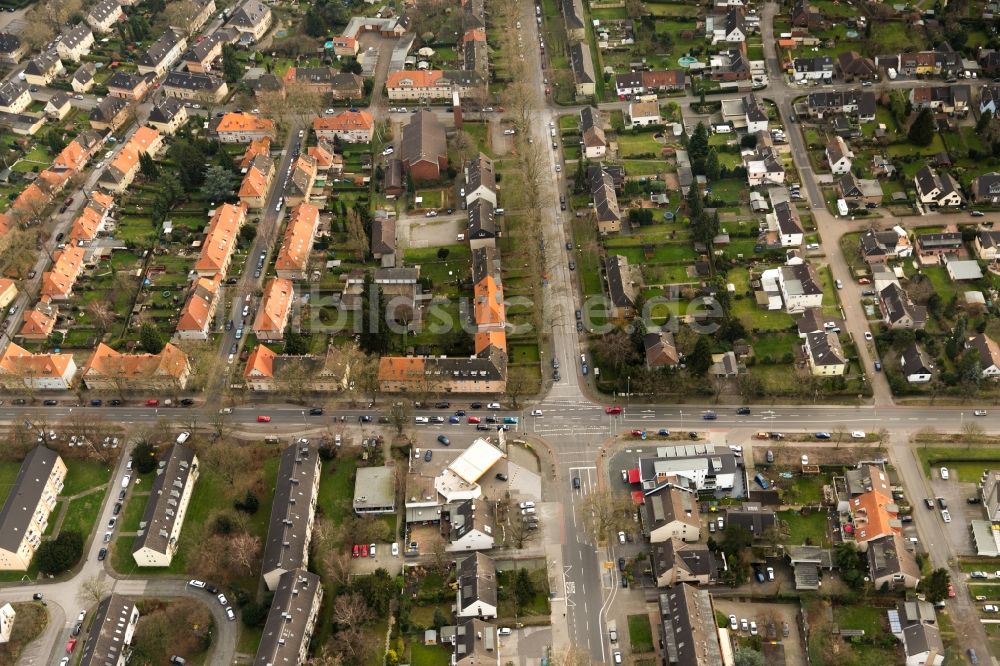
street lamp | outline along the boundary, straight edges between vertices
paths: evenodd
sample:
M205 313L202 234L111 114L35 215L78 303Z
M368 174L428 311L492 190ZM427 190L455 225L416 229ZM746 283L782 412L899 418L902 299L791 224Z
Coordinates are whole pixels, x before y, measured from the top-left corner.
M628 409L630 405L630 376L628 376L627 379L626 405L626 409Z

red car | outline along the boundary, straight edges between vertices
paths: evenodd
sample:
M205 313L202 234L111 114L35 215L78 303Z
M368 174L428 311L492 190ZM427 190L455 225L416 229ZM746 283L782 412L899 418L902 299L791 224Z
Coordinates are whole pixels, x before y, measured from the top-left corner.
M270 416L262 415L258 415L257 418L257 422L262 423L267 423L271 421L271 417Z
M368 545L366 544L362 544L361 547L361 557L368 557Z
M862 285L866 285L871 284L871 283L870 279L866 278L859 278L858 283Z
M358 544L354 544L353 549L353 557L355 558L359 557L359 546Z
M72 653L75 648L77 642L77 638L70 638L66 645L66 653Z
M145 405L148 407L153 407L158 406L159 402L157 399L148 399L150 400L146 400Z
M607 407L605 409L606 414L610 415L614 415L621 414L623 410L620 406L616 405L615 406Z
M644 436L645 432L644 430L638 429L634 429L631 431L631 435L635 437L640 437Z
M479 424L481 421L480 417L474 416L469 416L467 422L470 424Z

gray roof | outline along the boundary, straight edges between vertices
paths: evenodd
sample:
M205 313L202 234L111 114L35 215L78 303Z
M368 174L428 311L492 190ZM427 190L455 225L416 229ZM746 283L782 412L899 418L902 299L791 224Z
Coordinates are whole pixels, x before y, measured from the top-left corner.
M497 663L497 653L498 647L496 629L495 625L476 619L472 619L458 626L456 631L454 656L457 666L477 666L492 663Z
M659 602L663 626L664 650L667 656L665 663L680 666L716 666L723 663L711 598L707 590L702 590L688 584L682 583L659 595Z
M916 240L922 249L959 249L964 244L962 240L962 234L957 232L944 232L919 235Z
M428 357L425 361L425 372L433 373L439 371L445 375L450 375L453 379L462 380L477 378L482 381L492 381L501 380L506 377L507 355L505 351L493 345L489 345L477 355L471 358L438 358Z
M56 51L52 50L40 54L30 60L25 67L24 72L28 74L37 75L41 76L47 73L56 63L60 61L60 57Z
M591 172L591 192L594 202L597 221L621 221L621 214L612 176L603 170L598 169Z
M286 572L281 576L269 610L261 639L254 661L254 666L299 665L300 648L310 642L317 617L311 611L320 604L323 594L320 577L303 569L297 569Z
M229 25L232 25L237 28L243 28L251 30L264 19L264 17L270 14L270 8L265 4L259 0L246 0L233 14L229 21Z
M420 111L412 116L410 122L404 125L402 135L401 158L410 165L427 161L438 163L441 157L447 157L447 143L444 127L434 114L428 111Z
M803 234L804 230L796 208L787 202L780 202L774 205L775 216L780 233L786 235Z
M459 610L467 608L477 601L496 607L498 605L497 592L496 567L492 558L480 552L476 552L458 563L456 570L456 577L459 588Z
M105 83L106 87L111 88L113 87L131 91L138 87L145 79L144 76L119 70Z
M906 549L903 537L897 534L889 534L869 541L866 553L869 567L873 579L878 579L886 576L899 575L906 575L920 579L920 570L913 555Z
M585 28L583 8L581 0L562 0L562 8L567 30L581 30Z
M631 271L626 257L622 255L613 255L606 261L606 272L610 299L615 307L628 308L634 307L635 301L635 292L632 282Z
M937 626L921 623L909 625L903 629L903 639L907 656L916 656L933 650L937 655L945 655L945 649Z
M20 547L32 518L33 513L41 500L45 484L60 457L56 452L43 446L38 446L29 452L23 462L5 503L0 511L0 547L10 551L15 551Z
M459 503L451 512L451 523L450 542L457 541L473 530L477 530L492 537L493 525L489 518L489 512L481 502L477 512L475 500L466 500Z
M59 36L58 41L70 48L74 48L82 42L89 36L93 34L91 28L85 23L81 23L65 31Z
M22 47L22 43L19 37L14 34L6 32L0 32L0 53L5 54L11 54L16 52Z
M472 250L472 280L474 284L477 284L488 276L492 274L499 285L501 282L501 276L499 250L494 247L481 247Z
M317 450L307 445L291 444L281 452L266 541L264 545L262 572L266 574L276 570L288 571L304 565L308 560L309 534L314 512L313 496L319 481L321 467Z
M927 317L927 312L925 307L914 304L907 293L897 283L893 282L880 291L880 299L890 325L900 321L909 316L916 326L922 326Z
M585 42L576 42L570 48L571 65L576 83L595 83L596 79L592 57L591 53Z
M726 524L734 524L742 527L758 538L770 529L776 527L777 521L774 511L762 509L757 503L744 503L741 508L731 508L726 511Z
M0 82L0 105L8 107L20 98L24 93L28 91L27 83L15 77L10 79Z
M496 191L496 179L493 161L483 153L479 153L475 158L470 161L467 172L467 192L472 192L481 186L495 193Z
M170 96L164 96L159 102L154 105L150 112L148 119L150 122L163 123L168 123L184 108L182 103L178 98Z
M89 116L90 120L109 122L114 118L125 108L129 105L127 100L118 97L106 96L105 99L92 109Z
M387 216L373 219L372 224L372 231L371 248L373 254L388 254L396 252L396 220Z
M122 655L128 647L123 641L127 626L136 607L132 599L118 594L112 594L100 603L93 621L88 639L85 644L80 666L105 666L118 663Z
M108 16L121 10L121 4L119 0L101 0L91 8L87 15L89 19L95 23L102 23Z
M181 57L182 61L195 62L202 62L217 45L219 42L229 42L233 40L233 36L230 30L224 28L220 28L206 37L203 41L191 44Z
M492 202L484 198L481 198L474 201L468 208L468 234L470 239L475 238L492 238L496 236L497 229L495 217L495 210Z
M369 506L378 507L395 506L395 468L383 466L381 467L367 467L359 468L356 473L355 490L353 501L353 508L363 510Z
M783 284L787 293L795 295L818 295L824 293L815 270L809 263L780 266Z
M841 365L846 363L846 357L841 347L837 334L825 331L809 332L806 337L807 348L812 357L814 364L818 366L833 365Z
M149 67L154 67L162 63L170 52L183 38L172 29L168 28L159 39L150 46L137 60L137 64Z
M644 527L650 532L668 524L678 521L698 527L700 523L699 512L695 495L671 484L667 484L652 491L646 492L644 505L646 516Z
M170 545L170 536L178 517L178 500L184 494L187 484L195 481L190 477L197 469L194 451L180 444L175 444L170 453L166 465L153 481L142 520L145 525L140 536L136 538L132 551L134 553L145 547L160 553L167 553Z
M752 122L762 122L768 120L768 115L765 107L758 99L755 94L751 93L743 97L743 103L746 116Z
M921 374L930 374L933 370L933 365L928 354L915 343L913 343L900 354L900 360L901 368L906 375Z
M214 92L219 90L226 83L223 79L207 74L172 71L167 74L162 85L166 88L168 87L194 91L203 91Z
M678 538L671 538L659 543L652 544L651 561L654 571L654 577L658 577L666 571L678 566L691 576L708 576L710 580L715 577L717 568L713 554L705 544L687 544Z
M72 79L80 83L86 83L93 80L96 69L93 63L86 62L80 65L80 66L75 72Z

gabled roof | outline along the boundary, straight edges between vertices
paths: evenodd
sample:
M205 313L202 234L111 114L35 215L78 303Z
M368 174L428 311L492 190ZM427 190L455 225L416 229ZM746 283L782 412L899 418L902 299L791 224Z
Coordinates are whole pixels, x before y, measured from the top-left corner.
M172 29L168 27L166 31L149 47L145 53L141 54L137 60L137 64L148 67L157 67L165 60L171 51L176 47L178 43L186 40Z
M313 131L355 132L359 131L368 132L374 128L374 118L368 111L351 109L340 112L334 115L317 118L313 121Z
M933 372L934 367L929 355L914 342L900 353L900 365L905 375L925 374L929 374Z
M195 264L194 269L203 272L212 271L221 272L226 260L236 241L239 229L245 219L247 209L244 205L222 204L215 212L209 223L199 258Z
M125 354L115 350L103 343L99 343L83 370L82 375L84 379L91 377L118 377L128 380L140 380L163 376L169 376L180 379L186 372L188 367L188 356L180 349L168 342L158 354L141 353Z
M824 331L809 332L806 336L806 347L813 360L814 365L821 367L825 366L842 365L846 363L846 358L836 334Z
M287 225L281 248L276 259L275 269L279 271L288 270L306 270L316 231L319 221L319 208L306 202L295 207Z
M287 320L294 296L294 286L291 280L280 278L272 278L265 287L263 296L253 326L253 331L270 332L281 332Z
M467 192L473 192L481 186L492 192L496 193L496 178L494 168L493 161L483 153L479 153L476 157L471 160L467 172Z
M432 112L426 111L420 111L412 116L411 120L403 128L402 145L400 153L403 160L412 165L416 163L428 161L438 163L440 159L447 156L447 144L444 127Z
M10 552L17 552L21 545L32 521L36 510L46 489L46 483L60 458L59 453L40 445L28 452L21 465L0 513L0 547Z
M220 273L210 278L204 277L196 279L190 291L187 300L181 311L176 331L207 331L210 322L209 317L215 300L218 296L223 277Z
M152 123L169 124L184 108L180 99L172 96L164 96L154 105L149 114L148 121Z
M174 444L166 460L165 466L159 470L152 482L150 495L147 501L143 517L144 528L134 542L132 550L133 554L145 548L163 554L170 552L174 528L178 521L182 521L185 514L176 512L178 497L184 494L187 484L193 483L197 465L194 451L180 444Z
M220 134L224 132L261 132L273 134L274 130L274 122L268 119L247 113L228 112L224 115L216 127L216 132Z
M595 83L596 79L592 56L589 49L584 42L575 42L570 48L571 65L576 83Z
M615 307L624 308L632 308L635 304L635 291L632 282L631 270L627 258L622 255L613 255L606 261L606 272L610 299Z
M372 223L372 228L371 249L373 254L390 254L396 252L396 222L395 218L385 216L375 218Z

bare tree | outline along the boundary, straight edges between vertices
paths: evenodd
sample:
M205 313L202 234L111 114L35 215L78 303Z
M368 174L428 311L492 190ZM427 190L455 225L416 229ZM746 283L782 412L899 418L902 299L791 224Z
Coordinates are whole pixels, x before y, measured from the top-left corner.
M536 523L532 528L532 524L516 510L508 510L508 525L506 529L507 540L517 549L523 549L528 542L533 541L539 532Z
M585 529L595 543L599 545L611 539L616 532L630 530L632 525L632 513L634 509L631 499L627 496L622 496L605 489L587 495L582 504L581 511Z
M250 451L226 440L220 439L205 448L203 454L199 456L203 465L217 474L229 485L233 485L251 464L252 458Z
M357 211L353 208L349 208L347 212L347 217L346 221L348 238L347 241L348 246L354 253L358 260L363 260L367 255L370 246L368 238Z
M236 565L248 575L252 574L257 567L257 560L261 545L261 541L259 537L244 532L240 534L235 535L230 538L230 556L234 564Z
M450 562L445 547L443 539L435 538L432 543L431 550L432 562L432 566L437 573L443 576L447 572Z
M335 600L333 614L334 620L338 625L349 628L360 627L371 620L372 614L367 601L357 592L339 595Z
M524 368L514 367L508 367L508 371L505 386L505 394L510 399L513 408L518 409L518 399L522 395L530 388L532 381Z
M161 16L165 19L167 25L187 37L191 37L196 31L194 20L201 11L200 7L192 0L175 0L166 6Z
M87 314L89 315L97 331L97 337L99 341L103 339L109 328L113 325L117 315L112 311L107 302L95 300L89 303L86 309Z
M973 443L977 443L982 439L983 433L983 429L978 423L971 421L966 421L962 426L962 431L961 435L962 439L965 443L967 449L970 448Z
M411 423L412 413L412 403L408 395L403 395L400 400L395 400L390 408L389 419L396 431L397 437L401 437L407 426Z
M77 596L82 604L87 605L100 603L111 591L112 587L110 583L103 575L95 575L84 580L81 584L77 592Z
M839 447L846 432L846 426L841 423L837 423L833 430L836 438L836 448L840 448Z

